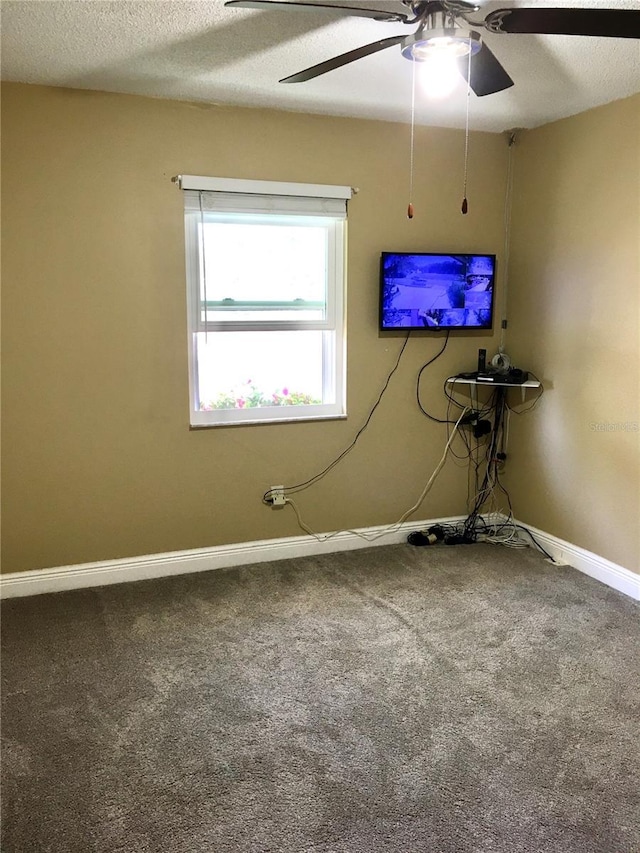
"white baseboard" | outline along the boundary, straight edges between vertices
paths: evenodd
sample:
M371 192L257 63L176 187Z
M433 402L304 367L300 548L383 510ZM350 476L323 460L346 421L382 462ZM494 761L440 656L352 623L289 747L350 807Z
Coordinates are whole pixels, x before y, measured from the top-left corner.
M12 598L185 574L290 558L404 542L410 532L427 528L434 524L454 524L463 520L465 515L404 523L400 527L386 525L339 532L323 540L318 540L311 536L302 536L256 541L183 551L164 553L21 572L0 575L0 598Z
M404 542L410 532L425 529L434 524L454 524L463 520L465 515L406 523L388 532L388 525L341 532L320 541L310 536L302 536L265 540L188 550L13 573L0 576L0 598L20 597L207 571L276 560ZM640 601L640 575L588 551L528 525L516 522L530 531L542 547L559 563L566 564L635 599ZM523 531L521 540L531 542Z
M536 528L523 522L517 521L516 523L530 531L537 541L551 556L556 563L569 566L627 595L636 600L640 600L640 574L623 567L589 551ZM520 537L522 541L530 544L530 538L523 532Z

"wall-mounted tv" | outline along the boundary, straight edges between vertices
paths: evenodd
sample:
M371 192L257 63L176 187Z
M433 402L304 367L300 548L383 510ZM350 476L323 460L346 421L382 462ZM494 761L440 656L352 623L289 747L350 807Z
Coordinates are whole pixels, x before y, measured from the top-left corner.
M496 260L495 254L416 253L382 252L380 266L380 327L381 331L402 330L488 330L492 329Z

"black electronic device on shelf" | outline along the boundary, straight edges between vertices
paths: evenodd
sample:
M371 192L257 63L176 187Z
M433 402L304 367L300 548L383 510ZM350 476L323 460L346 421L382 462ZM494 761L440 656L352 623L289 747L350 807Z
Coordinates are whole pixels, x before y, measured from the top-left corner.
M479 383L494 384L512 384L517 385L522 384L528 380L528 372L517 368L509 368L506 373L501 373L494 371L483 373L478 373L475 380Z
M478 367L477 371L458 373L454 379L481 384L496 385L521 385L529 380L529 372L512 366L509 357L502 353L495 356L487 366L486 349L480 348L478 352Z
M459 373L451 379L456 379L475 382L479 384L497 385L504 384L517 385L525 383L529 380L529 372L516 368L510 368L505 372L499 372L492 370L482 372L476 371Z

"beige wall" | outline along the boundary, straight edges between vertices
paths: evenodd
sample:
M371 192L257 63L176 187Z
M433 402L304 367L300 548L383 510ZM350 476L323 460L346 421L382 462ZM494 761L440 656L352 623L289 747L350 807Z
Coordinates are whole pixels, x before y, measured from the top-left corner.
M509 325L507 350L524 367L531 367L548 386L538 408L512 429L510 472L508 478L518 517L529 523L635 571L640 571L640 386L640 95L523 134L516 147L513 221L509 283Z
M271 483L299 483L323 468L350 442L376 398L403 340L379 338L377 330L378 257L382 249L501 251L507 148L502 135L471 134L468 216L461 216L464 134L457 131L418 129L413 222L406 220L409 131L403 125L161 101L127 96L7 84L3 86L2 195L3 255L3 572L299 534L292 511L264 508L260 496ZM169 177L182 173L355 185L361 189L349 211L348 324L348 421L189 430L182 199ZM439 349L443 338L423 336L412 340L382 406L351 456L320 484L299 497L306 522L319 531L392 522L415 500L442 453L446 431L422 417L414 403L416 370ZM479 345L495 352L495 338L455 336L443 357L425 375L422 398L435 412L445 412L441 380L452 372L473 368ZM466 478L464 468L448 464L417 518L465 512Z

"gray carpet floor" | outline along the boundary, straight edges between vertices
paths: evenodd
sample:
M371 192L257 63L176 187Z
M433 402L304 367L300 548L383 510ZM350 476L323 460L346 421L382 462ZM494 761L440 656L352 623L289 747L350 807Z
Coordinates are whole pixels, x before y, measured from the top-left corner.
M571 569L551 566L538 553L482 545L421 548L394 545L196 575L7 601L3 608L3 832L2 853L241 853L490 853L636 853L640 850L639 721L640 610L635 602Z

